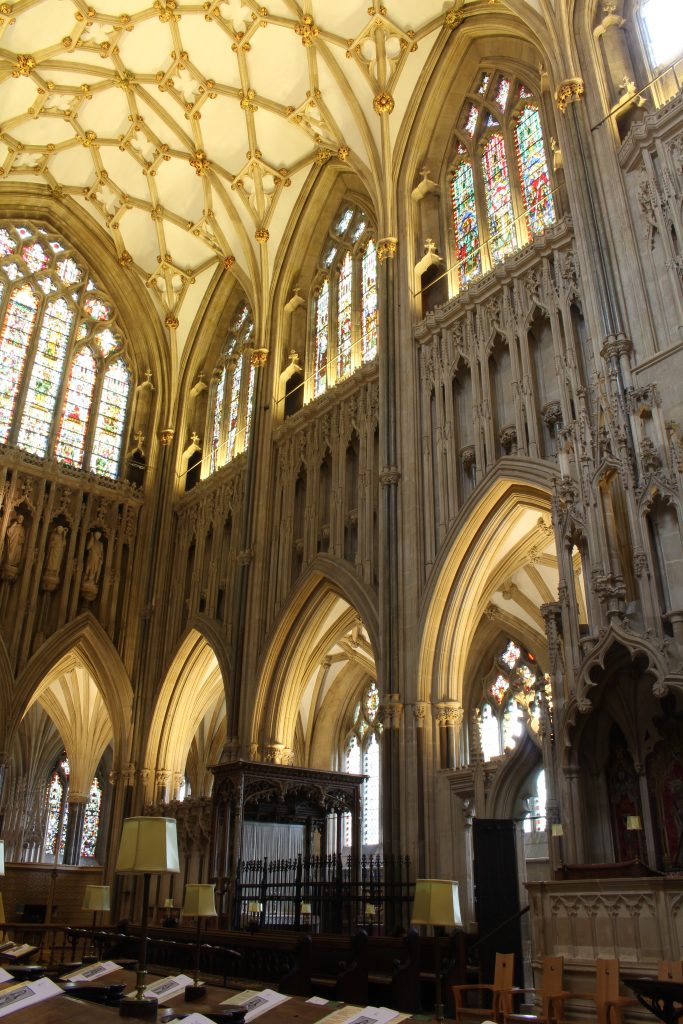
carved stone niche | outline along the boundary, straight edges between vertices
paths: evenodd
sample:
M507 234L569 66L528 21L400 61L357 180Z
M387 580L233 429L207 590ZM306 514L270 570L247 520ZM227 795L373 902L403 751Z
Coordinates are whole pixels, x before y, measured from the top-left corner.
M516 449L517 441L517 432L514 425L509 425L501 428L499 435L499 440L502 448L505 454L509 455Z

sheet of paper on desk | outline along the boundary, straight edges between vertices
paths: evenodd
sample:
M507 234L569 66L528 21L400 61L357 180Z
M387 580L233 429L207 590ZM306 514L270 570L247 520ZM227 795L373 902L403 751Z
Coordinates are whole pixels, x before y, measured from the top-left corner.
M314 1005L327 1005L329 1002L329 1000L318 996L314 996L306 1000L307 1003Z
M67 981L94 981L101 977L122 969L119 965L111 961L93 963L62 976L60 980Z
M23 1009L29 1006L62 993L62 989L48 978L42 978L29 983L21 983L0 991L0 1017L8 1015L19 1009Z
M407 1019L408 1015L401 1014L394 1010L384 1007L377 1007L367 1006L363 1008L346 1006L335 1011L324 1018L318 1024L387 1024L401 1021Z
M12 945L12 947L3 950L2 955L6 957L16 958L27 954L36 950L37 947L27 944L22 944L20 945Z
M213 1024L213 1022L206 1016L198 1012L195 1012L183 1017L182 1020L176 1018L167 1023L169 1024Z
M240 1006L246 1010L245 1019L246 1024L250 1024L250 1022L274 1007L288 1000L289 996L267 989L261 991L246 990L224 1001L220 1005L231 1005Z
M184 994L185 988L192 984L192 979L188 976L181 974L181 975L164 978L158 980L152 984L147 986L145 990L145 996L155 998L162 1003L180 994Z
M3 968L0 967L0 984L5 982L14 980L13 976Z

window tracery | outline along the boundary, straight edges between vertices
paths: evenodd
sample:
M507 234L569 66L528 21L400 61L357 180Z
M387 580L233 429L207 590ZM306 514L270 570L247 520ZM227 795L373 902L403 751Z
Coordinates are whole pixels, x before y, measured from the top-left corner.
M526 727L535 735L539 732L543 701L548 708L552 707L549 675L541 673L534 655L510 639L505 647L496 657L493 668L484 684L484 695L475 712L479 733L479 743L485 762L515 748Z
M378 325L377 316L377 256L375 240L370 234L366 215L356 206L345 203L335 220L322 252L320 270L314 290L312 317L312 341L309 362L310 398L315 398L352 373L363 363L375 358L377 350Z
M538 98L526 85L514 77L491 71L480 73L463 107L454 136L455 157L450 172L450 196L459 287L463 287L547 229L556 219L551 180Z
M363 846L378 846L381 842L380 804L381 800L380 774L380 751L382 724L378 719L379 695L375 681L368 685L353 710L353 723L344 745L344 770L349 773L367 775L362 789L361 812L361 833ZM344 815L344 846L349 849L352 845L352 824L351 815Z
M131 388L131 376L125 356L125 343L112 305L87 270L79 254L69 251L66 242L38 224L4 224L0 231L0 443L12 444L38 457L53 457L66 464L114 479L119 475Z
M247 448L253 407L255 369L252 360L254 325L251 310L247 303L242 303L233 319L221 363L216 371L209 421L211 444L209 467L212 473Z
M52 772L46 790L46 820L43 849L44 856L54 857L57 849L58 859L63 858L69 817L69 790L70 768L68 758L62 756ZM102 798L103 794L99 779L96 775L92 781L88 799L85 808L80 857L93 859L95 855L101 820Z

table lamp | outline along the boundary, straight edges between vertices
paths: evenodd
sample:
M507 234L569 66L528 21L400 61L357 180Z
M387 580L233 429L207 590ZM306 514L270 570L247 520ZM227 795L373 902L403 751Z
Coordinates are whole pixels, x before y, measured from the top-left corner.
M432 879L416 879L412 919L412 924L424 924L434 926L435 951L435 1017L437 1021L444 1021L444 1007L442 1002L441 979L441 970L438 927L443 925L453 927L462 925L459 903L458 883L452 880Z
M142 912L140 930L140 950L135 992L122 1000L119 1009L120 1015L155 1020L157 1011L157 1000L145 997L147 969L147 937L150 881L151 873L168 872L179 873L179 864L176 820L171 818L142 816L124 819L115 872L122 874L140 874L143 878Z
M90 954L95 956L95 935L97 912L110 911L110 889L109 885L92 885L90 884L85 887L82 909L92 911L93 915L91 934L91 945Z
M215 897L215 884L186 884L183 911L183 916L196 916L196 939L195 962L192 986L187 986L185 990L185 997L187 1001L195 1001L206 996L206 986L200 982L199 977L200 972L201 932L203 917L216 916Z

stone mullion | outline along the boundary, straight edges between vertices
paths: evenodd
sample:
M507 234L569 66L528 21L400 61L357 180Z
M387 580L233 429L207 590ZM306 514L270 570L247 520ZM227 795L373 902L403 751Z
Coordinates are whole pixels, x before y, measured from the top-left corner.
M94 495L87 492L85 504L78 504L77 520L74 524L74 532L78 533L77 551L75 557L76 562L71 592L67 610L67 617L70 621L77 615L79 595L84 564L84 558L89 526L91 522L92 512L95 501Z
M421 452L423 471L423 480L422 484L423 496L424 545L425 553L425 568L429 569L435 560L436 550L433 464L432 444L433 446L431 415L431 393L433 381L427 365L428 361L427 346L422 346L419 351L420 359L420 402L419 427L421 438ZM429 355L434 356L430 349Z
M296 481L300 465L298 459L295 466L293 459L287 459L288 463L283 481L283 522L281 554L282 559L279 592L279 603L281 607L285 600L291 584L291 573L294 539L294 502Z
M307 477L306 500L304 515L304 542L303 563L304 567L317 556L318 520L318 510L320 471L320 462L313 437L309 436L307 447Z
M520 392L521 404L529 435L527 453L530 457L539 458L543 457L542 447L539 436L539 422L541 414L540 410L537 406L537 397L534 383L531 355L529 347L528 332L526 328L526 318L518 317L515 324L514 335L519 348L519 356L522 382ZM527 447L526 438L522 433L518 438L518 449L523 439L525 448Z
M116 611L120 586L126 587L126 583L130 580L132 574L128 572L128 577L125 581L121 579L121 564L124 540L126 536L129 513L133 510L128 503L123 503L120 520L118 524L116 542L112 556L111 574L111 585L109 589L109 600L107 614L103 619L104 628L112 640L116 640L115 633ZM131 600L130 590L128 589L126 604L126 608Z
M442 372L441 376L444 396L444 417L446 442L445 447L445 457L449 496L449 504L447 518L449 526L453 522L462 503L459 491L458 458L458 450L460 446L460 441L456 425L456 418L453 398L452 373L450 367L450 332L443 331L441 339L442 357Z
M344 536L346 501L346 451L347 439L340 422L335 422L340 415L340 410L336 409L330 414L335 427L334 434L334 443L332 451L333 467L330 500L330 554L343 560L344 554Z
M40 528L36 547L27 544L19 608L25 611L25 620L23 624L23 636L17 664L19 668L28 661L31 651L31 642L33 638L37 615L44 606L44 600L39 602L38 591L42 574L38 572L38 562L40 555L45 553L47 539L55 496L55 490L53 486L46 495L46 481L43 480L39 502L34 513L33 527L37 527L40 518ZM32 537L39 531L32 529ZM30 565L30 571L27 575L25 570ZM26 598L24 587L29 592Z
M189 518L184 518L174 531L173 541L175 549L181 552L179 563L182 567L182 572L171 584L168 620L167 626L169 637L176 638L180 632L182 617L182 609L184 597L184 582L189 546L188 534Z
M477 364L478 368L481 400L481 411L483 422L483 432L485 439L487 458L482 459L481 472L483 476L497 459L497 440L494 435L492 410L492 403L489 373L489 363L485 340L481 337L477 337Z
M447 484L445 468L445 453L446 443L444 435L444 406L442 384L438 354L438 341L433 342L435 350L435 405L436 419L435 427L436 435L433 441L437 477L435 483L438 490L439 514L436 526L437 532L437 548L441 547L447 531L447 519L448 497Z
M72 508L76 510L73 518L69 522L69 537L63 563L64 569L57 616L57 624L58 628L65 622L68 614L69 598L71 585L75 574L75 556L79 530L79 517L82 506L82 491L77 491L74 495Z
M358 486L358 529L357 560L364 582L371 585L372 579L371 541L372 531L372 518L370 506L371 481L369 447L369 433L367 423L364 416L359 428L359 463Z

